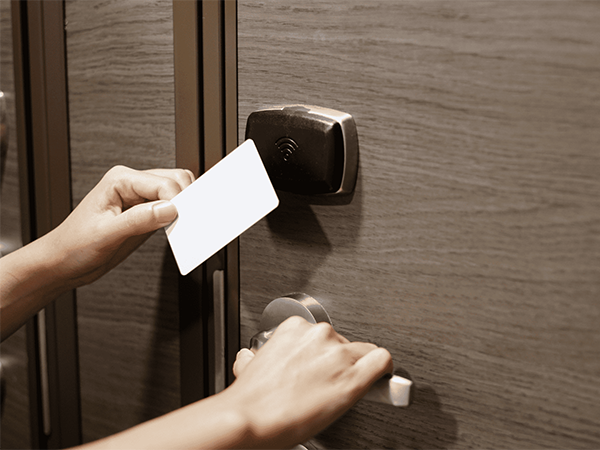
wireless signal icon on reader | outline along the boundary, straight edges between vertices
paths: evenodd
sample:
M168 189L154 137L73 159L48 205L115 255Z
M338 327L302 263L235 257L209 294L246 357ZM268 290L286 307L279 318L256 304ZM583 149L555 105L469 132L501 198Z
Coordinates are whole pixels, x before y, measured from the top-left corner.
M289 161L292 156L298 149L298 145L292 138L286 137L282 137L276 141L276 145L282 156L284 161Z

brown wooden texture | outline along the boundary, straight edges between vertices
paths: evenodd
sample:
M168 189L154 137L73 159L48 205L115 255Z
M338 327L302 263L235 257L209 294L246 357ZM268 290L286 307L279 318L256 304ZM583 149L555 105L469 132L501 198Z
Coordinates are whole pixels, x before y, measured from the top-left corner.
M317 447L346 448L594 448L600 447L600 24L600 2L354 1L239 1L239 100L241 137L247 116L259 106L288 103L314 104L346 111L355 117L360 139L360 171L355 197L349 205L312 205L305 199L282 195L280 208L241 237L242 344L257 330L260 313L270 300L288 292L303 291L321 299L337 330L352 340L373 341L391 350L398 371L413 378L418 388L415 404L406 410L361 402L313 442Z
M66 14L73 190L74 204L78 203L110 167L121 164L135 168L174 167L174 88L173 73L172 4L169 0L149 1L67 1ZM119 267L95 283L77 291L83 428L84 441L89 441L121 430L179 407L179 360L177 290L177 272L164 233L159 231Z
M2 149L0 181L1 208L0 219L0 251L2 256L22 246L19 189L19 176L16 137L16 122L14 86L11 9L10 1L0 1L0 89L5 94L6 110L6 127L8 135L8 146ZM26 334L24 327L0 345L0 359L2 366L2 390L0 394L2 401L0 447L4 449L31 448L30 437Z

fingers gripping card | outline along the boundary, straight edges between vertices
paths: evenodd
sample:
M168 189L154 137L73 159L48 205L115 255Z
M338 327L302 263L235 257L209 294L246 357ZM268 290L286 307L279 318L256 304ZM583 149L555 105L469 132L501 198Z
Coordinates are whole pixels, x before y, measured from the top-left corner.
M232 241L278 206L279 201L256 148L252 140L248 140L231 153L171 200L178 210L178 218L165 229L169 242L182 275L186 275Z

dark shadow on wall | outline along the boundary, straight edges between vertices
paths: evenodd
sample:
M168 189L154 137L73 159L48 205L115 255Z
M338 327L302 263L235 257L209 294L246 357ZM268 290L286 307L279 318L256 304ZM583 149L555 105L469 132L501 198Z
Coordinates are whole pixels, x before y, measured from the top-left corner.
M458 429L457 422L453 415L448 413L443 410L439 397L433 388L428 385L416 385L413 404L407 408L398 408L362 400L345 415L309 443L314 448L362 449L367 448L406 449L432 449L447 448L457 441Z
M325 261L328 255L337 248L354 245L359 234L362 221L362 199L360 170L354 194L342 197L312 196L304 196L278 191L280 203L277 209L267 216L267 222L272 238L276 244L277 255L273 254L270 258L282 258L299 262L292 265L297 271L292 274L286 274L289 284L299 291L310 282L313 275Z

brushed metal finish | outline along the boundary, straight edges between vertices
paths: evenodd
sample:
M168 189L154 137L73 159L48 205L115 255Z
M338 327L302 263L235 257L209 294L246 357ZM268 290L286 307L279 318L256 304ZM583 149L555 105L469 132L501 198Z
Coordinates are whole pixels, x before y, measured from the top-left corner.
M326 322L332 324L330 317L320 303L312 297L303 293L292 293L275 299L266 306L261 317L260 330L269 330L276 327L282 322L288 318L295 315L302 317L310 323Z

